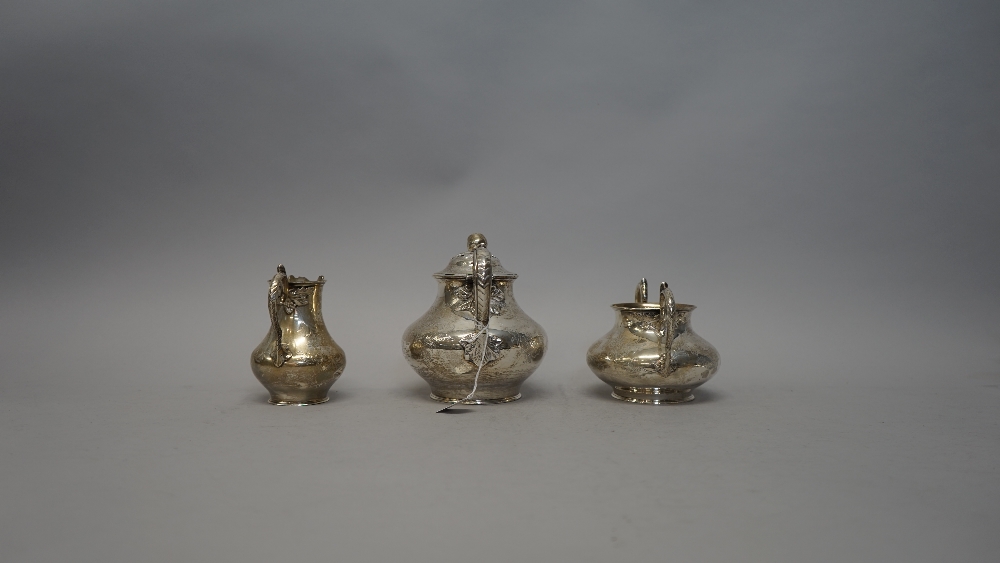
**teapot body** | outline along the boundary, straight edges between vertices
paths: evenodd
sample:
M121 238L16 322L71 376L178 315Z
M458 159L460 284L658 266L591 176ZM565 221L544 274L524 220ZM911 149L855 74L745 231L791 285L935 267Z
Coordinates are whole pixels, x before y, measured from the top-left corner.
M483 238L481 264L504 272L503 276L451 275L448 271L438 274L438 293L429 310L407 328L402 337L402 351L407 362L430 386L431 398L444 402L473 404L510 402L519 398L521 385L538 367L546 350L545 331L520 308L514 298L513 287L514 275L504 271L486 249ZM461 262L466 255L461 255L453 259L453 264Z

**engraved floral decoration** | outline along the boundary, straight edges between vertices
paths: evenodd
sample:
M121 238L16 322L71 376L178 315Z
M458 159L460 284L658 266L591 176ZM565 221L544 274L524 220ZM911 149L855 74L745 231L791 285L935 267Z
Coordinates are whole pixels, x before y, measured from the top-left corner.
M269 302L271 310L272 326L276 335L273 345L273 363L276 367L280 367L292 357L291 349L288 343L283 341L283 332L277 314L278 307L283 309L286 315L293 315L297 307L309 305L309 288L301 287L289 287L282 271L275 277Z
M477 332L469 335L459 341L464 351L464 359L472 362L478 366L485 365L499 358L502 347L502 340L497 335L482 332L483 326L477 321ZM453 308L456 312L465 311L475 314L476 306L475 280L468 283L456 288L454 294L457 300ZM503 289L494 284L490 287L489 315L496 315L501 313L505 306L505 297ZM485 352L483 348L485 344Z
M656 373L664 374L669 375L671 371L671 358L669 353L667 354L661 354L659 358L653 363L652 368Z
M658 336L662 334L662 325L657 318L657 320L650 319L641 317L637 318L630 316L626 316L625 320L625 324L628 329L634 332L655 332Z
M475 312L475 290L473 284L469 283L456 289L454 293L458 300L457 304L453 307L455 311L464 311ZM503 309L505 305L505 299L503 290L495 285L491 286L490 309L490 314L493 315L499 314Z
M460 343L464 351L464 359L472 362L478 366L485 365L499 358L502 345L502 339L494 334L477 332L460 339ZM485 352L483 348L484 341L486 344Z
M289 288L288 294L281 300L284 307L286 314L290 315L294 313L296 307L305 306L309 303L309 296L310 288L294 286Z

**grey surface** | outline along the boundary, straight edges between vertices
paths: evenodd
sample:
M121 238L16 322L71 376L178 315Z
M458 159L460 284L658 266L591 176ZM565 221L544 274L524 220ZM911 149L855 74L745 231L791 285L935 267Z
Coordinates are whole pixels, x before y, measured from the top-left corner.
M5 561L513 560L872 561L995 560L1000 554L1000 413L997 182L1000 177L1000 13L990 2L525 3L409 2L161 2L6 2L0 9L0 176L5 293L0 320L5 366L0 373L0 543ZM549 354L518 403L441 415L398 351L401 331L432 303L437 272L476 230L518 279L517 301L550 334ZM693 327L721 351L722 368L693 405L648 408L615 402L583 363L586 347L612 326L611 303L629 299L641 276L670 282L680 302L696 304ZM327 406L272 408L249 371L249 353L267 331L266 281L280 261L295 275L327 275L324 314L349 363Z

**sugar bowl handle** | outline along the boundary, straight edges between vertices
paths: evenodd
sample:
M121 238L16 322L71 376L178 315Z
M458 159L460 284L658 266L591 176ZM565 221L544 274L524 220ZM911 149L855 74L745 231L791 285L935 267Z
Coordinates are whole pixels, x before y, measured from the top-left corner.
M673 293L665 282L661 282L660 287L660 295L659 299L660 311L661 333L659 351L660 355L659 364L661 373L668 375L671 371L670 360L670 354L676 331L676 305Z
M661 282L660 286L659 307L659 358L655 365L658 372L669 375L671 371L670 360L670 353L676 333L676 303L672 292L666 283ZM645 304L648 300L648 286L646 278L642 278L635 290L635 303Z

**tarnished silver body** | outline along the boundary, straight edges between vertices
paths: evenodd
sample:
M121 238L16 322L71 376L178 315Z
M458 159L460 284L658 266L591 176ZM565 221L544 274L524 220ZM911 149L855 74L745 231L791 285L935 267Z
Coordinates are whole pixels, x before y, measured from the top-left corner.
M589 348L587 355L588 365L598 378L613 387L613 397L624 401L649 404L683 403L694 399L693 390L715 374L719 366L719 352L691 329L690 317L695 305L675 304L672 293L665 283L660 286L660 303L646 303L646 282L644 278L636 289L636 302L613 304L617 318L613 329Z
M405 358L414 369L430 386L432 399L445 402L473 404L509 402L520 398L520 385L538 368L546 348L546 336L544 330L522 311L514 299L512 284L517 275L505 270L486 247L486 239L480 233L469 236L467 252L454 257L446 269L435 274L439 282L437 297L429 310L406 329L402 339L402 347ZM479 375L474 395L469 398L478 371Z
M302 277L286 276L284 267L279 264L278 273L271 281L268 302L271 324L267 334L251 355L252 372L270 393L270 403L278 405L310 405L327 402L329 389L344 370L346 363L344 351L331 337L324 322L321 310L321 295L325 279L321 275L316 282Z

